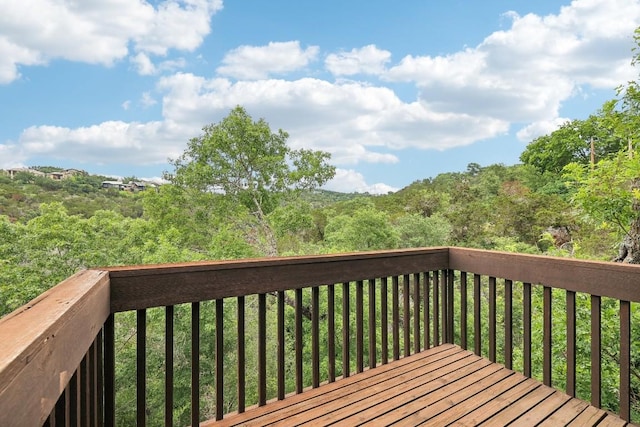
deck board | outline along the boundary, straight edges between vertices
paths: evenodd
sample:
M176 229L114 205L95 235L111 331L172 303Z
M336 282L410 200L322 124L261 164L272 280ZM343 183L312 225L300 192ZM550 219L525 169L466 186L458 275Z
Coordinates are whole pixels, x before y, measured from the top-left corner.
M579 426L598 425L623 426L627 424L624 420L556 390L453 345L445 344L388 364L293 395L287 396L284 400L269 402L265 406L249 408L245 413L227 415L223 420L203 422L201 426L215 427L224 426L319 426L328 425L345 426L364 425L431 426L454 425L468 426L485 425L512 425L517 426L544 425L553 426L566 425Z

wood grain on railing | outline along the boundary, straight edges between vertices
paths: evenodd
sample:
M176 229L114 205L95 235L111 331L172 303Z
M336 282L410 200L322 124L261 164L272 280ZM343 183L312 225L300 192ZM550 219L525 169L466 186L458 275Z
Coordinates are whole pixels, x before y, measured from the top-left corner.
M49 417L70 380L86 357L109 315L109 281L107 272L83 271L72 276L16 311L0 319L0 341L2 349L0 353L0 426L29 426L42 425ZM87 407L89 397L73 401L79 403L82 411L89 411ZM83 391L78 387L77 392Z

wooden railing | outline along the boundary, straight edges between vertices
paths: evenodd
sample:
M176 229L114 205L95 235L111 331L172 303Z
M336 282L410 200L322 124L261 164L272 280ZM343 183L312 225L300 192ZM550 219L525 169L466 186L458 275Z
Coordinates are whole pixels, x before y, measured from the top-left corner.
M630 421L635 400L631 377L638 354L631 351L631 333L639 327L633 321L632 303L640 302L640 267L627 265L456 248L433 248L412 250L154 266L119 267L78 273L21 309L0 320L0 425L97 425L197 423L208 418L221 419L227 411L238 411L333 381L445 342L453 342L501 364L601 406L604 356L617 358L619 407L611 408ZM616 307L615 331L606 330L614 303ZM602 338L615 334L615 346ZM585 380L588 384L588 396L581 395Z

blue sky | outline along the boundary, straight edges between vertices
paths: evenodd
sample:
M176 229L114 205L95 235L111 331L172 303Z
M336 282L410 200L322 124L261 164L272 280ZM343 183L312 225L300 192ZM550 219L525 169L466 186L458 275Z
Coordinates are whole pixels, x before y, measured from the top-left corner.
M615 87L638 76L630 64L634 28L640 27L640 0L516 0L386 1L196 0L79 2L66 0L0 1L0 150L0 167L51 165L108 175L156 178L172 168L166 160L181 155L188 140L200 134L203 125L219 122L235 105L242 105L254 119L263 118L275 129L287 130L291 147L328 150L338 174L326 187L335 191L385 193L443 172L463 171L471 161L485 166L496 163L515 164L529 141L553 130L567 119L584 118L615 96Z

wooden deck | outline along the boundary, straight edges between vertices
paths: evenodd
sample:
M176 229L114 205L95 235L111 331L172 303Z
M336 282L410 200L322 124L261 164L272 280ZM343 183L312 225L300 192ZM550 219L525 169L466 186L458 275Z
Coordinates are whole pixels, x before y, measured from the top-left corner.
M301 425L318 426L329 425L348 426L361 425L442 426L451 424L465 426L485 425L500 426L510 425L527 426L539 425L550 426L626 426L626 422L620 418L508 369L451 344L444 344L437 347L308 391L288 397L284 400L271 402L264 406L251 408L241 414L232 414L219 421L209 421L200 425L212 427L225 426L288 426Z

